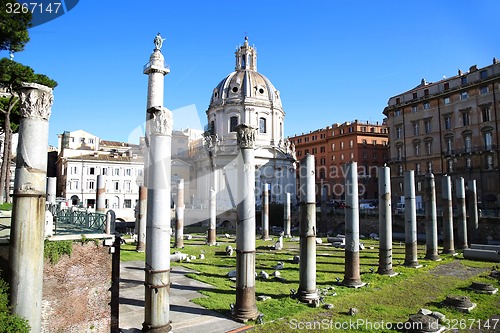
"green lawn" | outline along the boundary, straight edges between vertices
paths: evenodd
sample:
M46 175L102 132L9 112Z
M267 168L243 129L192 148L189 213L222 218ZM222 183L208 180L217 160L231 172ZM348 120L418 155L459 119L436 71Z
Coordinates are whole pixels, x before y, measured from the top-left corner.
M285 239L283 251L274 251L269 248L274 242L257 240L256 273L264 270L270 274L278 261L284 262L285 266L280 272L285 281L279 281L273 278L264 281L258 277L256 281L256 294L272 296L270 300L256 302L259 310L264 316L264 324L255 326L253 332L296 332L298 328L310 329L309 332L326 331L392 332L376 326L385 323L397 323L406 321L409 315L415 313L421 308L425 308L443 313L450 321L450 325L467 323L467 328L460 332L469 332L468 327L474 320L484 321L500 313L500 296L477 294L466 289L474 281L489 282L498 288L499 282L487 277L494 264L464 260L461 255L456 257L442 256L443 261L435 262L419 259L424 268L417 269L407 268L397 263L404 261L404 245L398 242L393 244L394 270L400 274L394 277L381 276L370 271L376 272L378 265L378 241L362 240L366 247L360 254L362 281L369 283L366 287L355 289L343 287L336 284L336 278L343 279L344 273L344 251L325 244L317 246L317 287L321 290L329 290L323 301L334 305L333 309L312 308L289 297L291 289L298 289L299 281L298 265L292 263L292 257L299 253L298 243ZM206 296L193 300L198 304L230 316L229 308L231 303L235 303L235 284L226 277L227 273L235 267L235 255L228 257L225 253L226 245L236 247L234 238L229 239L218 235L219 246L205 246L203 239L196 238L185 242L185 247L181 252L197 256L203 252L205 258L179 264L197 271L189 276L214 286L213 290L199 291ZM444 307L440 303L449 295L468 295L477 306L469 315ZM122 245L122 260L144 260L144 253L136 253L134 245ZM341 325L347 325L353 322L361 324L355 329L340 329ZM347 315L348 309L352 307L359 309L359 313L354 317ZM422 258L425 250L423 245L419 245L419 254ZM363 321L371 324L361 325ZM496 329L500 331L500 322ZM337 295L331 296L334 291Z

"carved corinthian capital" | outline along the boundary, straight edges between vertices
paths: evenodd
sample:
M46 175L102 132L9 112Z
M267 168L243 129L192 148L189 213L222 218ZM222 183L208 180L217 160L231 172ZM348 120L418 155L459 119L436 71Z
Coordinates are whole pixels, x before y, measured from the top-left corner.
M151 134L171 135L172 133L173 119L172 112L166 108L162 107L153 107L147 110L151 115L150 122L151 120Z
M245 124L241 124L237 126L236 127L237 139L238 145L239 145L241 149L248 148L254 148L255 140L255 128L254 128L249 125Z
M35 118L42 119L48 121L50 116L53 100L53 96L52 89L46 86L34 83L23 83L22 87L20 91L20 99L21 103L20 105L21 117L26 118Z

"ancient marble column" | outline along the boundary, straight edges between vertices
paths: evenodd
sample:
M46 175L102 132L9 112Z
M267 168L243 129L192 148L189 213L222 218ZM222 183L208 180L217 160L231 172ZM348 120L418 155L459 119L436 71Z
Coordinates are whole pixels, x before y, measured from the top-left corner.
M47 193L46 200L48 204L55 205L56 203L56 198L57 178L55 177L47 177Z
M17 156L13 197L13 209L11 223L9 251L9 263L11 272L10 289L10 297L13 313L28 320L32 332L41 332L44 240L46 185L48 130L49 120L53 99L52 89L42 85L32 83L23 85L20 94L20 112L19 141L17 149Z
M216 192L214 188L210 188L209 193L209 224L208 231L207 244L212 246L216 244Z
M435 182L434 176L431 172L425 176L425 206L426 228L426 252L425 259L432 260L439 260L438 249L438 242L437 219L436 203Z
M405 205L405 261L404 265L410 267L419 267L417 253L417 229L416 208L415 185L414 170L406 170L404 173L404 183Z
M390 167L379 167L378 193L379 191L379 261L378 272L379 274L392 276L397 274L393 271L392 264L392 222L391 199L391 188Z
M467 233L467 218L466 213L465 190L464 177L460 177L456 179L456 188L457 210L457 242L456 247L461 250L467 248L468 248Z
M178 184L177 191L176 217L175 232L175 248L183 248L184 246L183 240L184 218L185 207L184 200L184 179L180 179Z
M106 212L105 202L106 194L106 187L105 189L106 183L105 176L103 175L98 175L97 177L96 188L97 186L96 193L96 213L105 214Z
M320 232L327 232L328 230L327 217L327 188L326 186L322 186L321 191L321 204L320 208L321 214L321 227L319 228Z
M254 320L260 315L256 306L255 291L255 229L256 225L255 216L255 169L254 158L255 128L245 124L241 124L236 127L237 141L240 149L241 159L239 159L238 172L238 177L239 181L238 188L237 220L236 235L236 300L233 311L233 318L238 321Z
M285 197L284 214L284 236L287 237L291 237L291 202L290 193L287 192Z
M346 164L347 171L346 175L344 191L346 200L345 211L345 272L344 279L342 282L343 285L351 287L358 287L364 285L360 278L360 268L359 249L360 245L359 240L359 210L358 187L357 162L351 162Z
M270 240L269 233L269 186L268 182L263 184L262 193L262 214L261 218L262 226L261 224L262 230L262 239L265 240Z
M467 189L468 201L469 207L468 208L469 218L467 226L468 226L468 243L470 244L479 242L478 227L479 214L477 200L477 191L476 180L469 180L468 183L468 191Z
M319 299L316 286L316 199L315 172L314 155L307 154L300 162L300 170L299 174L300 188L300 208L299 231L300 242L299 285L297 293L297 297L300 301L309 303Z
M146 234L145 292L145 321L143 325L143 332L167 332L171 330L169 309L170 297L170 253L171 211L170 207L171 197L171 157L172 113L167 109L162 107L156 108L152 107L149 111L152 119L150 140L150 158Z
M442 179L442 194L443 216L443 254L455 254L454 245L453 215L452 196L451 177L445 175Z

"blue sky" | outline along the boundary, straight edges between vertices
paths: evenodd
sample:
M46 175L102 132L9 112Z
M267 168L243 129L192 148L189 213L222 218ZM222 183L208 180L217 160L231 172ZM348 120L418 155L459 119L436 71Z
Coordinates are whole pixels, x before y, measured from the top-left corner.
M234 70L234 51L247 35L258 51L258 71L270 79L280 92L285 112L285 136L294 135L324 127L333 123L356 119L377 121L383 119L382 112L390 97L418 85L422 77L431 82L456 75L459 68L465 71L474 63L481 67L491 64L493 57L500 58L500 47L497 15L500 11L500 3L496 0L466 1L271 1L150 1L82 0L71 11L52 21L30 29L31 40L24 51L14 55L16 60L58 81L50 123L49 144L57 146L57 133L82 129L109 140L127 141L140 131L145 117L147 77L141 72L153 49L153 38L159 31L165 39L162 52L172 71L165 79L165 106L174 111L174 128L198 127L206 123L205 114L213 88L228 74ZM0 56L7 57L8 52L0 52Z

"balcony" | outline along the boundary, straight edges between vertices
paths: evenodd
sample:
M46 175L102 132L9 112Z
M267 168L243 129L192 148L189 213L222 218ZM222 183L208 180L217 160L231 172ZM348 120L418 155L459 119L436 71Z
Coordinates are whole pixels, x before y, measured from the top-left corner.
M494 152L498 150L496 145L490 144L492 145L486 145L482 144L484 145L477 145L469 147L466 147L458 149L452 150L452 154L455 155L474 154L488 152ZM446 156L446 151L442 153Z

